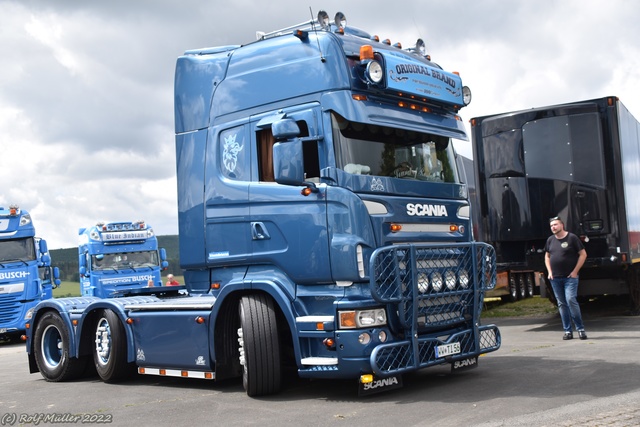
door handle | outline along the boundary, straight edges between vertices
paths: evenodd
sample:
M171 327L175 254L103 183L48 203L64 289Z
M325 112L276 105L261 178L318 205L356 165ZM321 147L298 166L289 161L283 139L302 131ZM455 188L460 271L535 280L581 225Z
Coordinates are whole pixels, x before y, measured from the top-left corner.
M265 240L270 239L270 236L265 226L262 222L252 222L251 225L252 239L255 240Z

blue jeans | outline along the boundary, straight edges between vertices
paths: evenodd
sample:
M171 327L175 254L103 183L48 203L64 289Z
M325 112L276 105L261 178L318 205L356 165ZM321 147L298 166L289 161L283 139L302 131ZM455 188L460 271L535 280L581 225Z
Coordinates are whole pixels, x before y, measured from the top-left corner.
M558 305L559 312L561 317L563 328L565 332L572 332L571 319L577 330L584 330L584 326L579 305L577 300L578 282L578 278L554 278L551 283Z

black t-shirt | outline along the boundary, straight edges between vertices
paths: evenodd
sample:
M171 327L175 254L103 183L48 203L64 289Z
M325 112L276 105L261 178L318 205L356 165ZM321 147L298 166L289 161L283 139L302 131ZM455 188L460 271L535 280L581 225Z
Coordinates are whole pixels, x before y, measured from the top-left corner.
M545 252L549 252L550 256L550 261L551 271L554 277L562 278L563 277L568 277L575 267L579 258L579 252L585 247L580 239L574 234L569 232L563 239L557 239L554 234L548 238L545 247Z

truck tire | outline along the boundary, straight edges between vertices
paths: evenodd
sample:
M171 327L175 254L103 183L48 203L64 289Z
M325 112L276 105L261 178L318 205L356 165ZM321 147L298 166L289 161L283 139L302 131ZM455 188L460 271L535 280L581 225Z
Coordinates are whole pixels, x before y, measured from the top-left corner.
M518 287L518 299L521 300L526 298L527 297L526 286L525 278L525 274L521 273L517 275Z
M536 273L527 273L526 276L526 297L529 298L533 297L535 293L534 284L534 274Z
M58 382L70 380L81 376L84 372L87 365L87 357L76 358L70 357L70 336L65 324L58 313L50 311L44 314L39 320L35 329L34 342L34 350L36 363L41 374L47 381L54 382Z
M273 300L265 295L256 294L242 297L239 306L240 326L238 330L239 340L240 362L243 367L243 386L248 396L257 396L277 393L281 387L281 362L278 329Z
M509 283L508 288L509 294L503 297L502 298L503 302L516 302L518 299L518 283L517 283L515 275L513 273L509 273Z
M95 339L93 349L93 357L96 370L100 378L106 382L115 382L129 377L133 372L135 368L135 364L127 362L127 351L126 334L122 323L117 315L112 310L106 309L98 312L97 321L95 324Z

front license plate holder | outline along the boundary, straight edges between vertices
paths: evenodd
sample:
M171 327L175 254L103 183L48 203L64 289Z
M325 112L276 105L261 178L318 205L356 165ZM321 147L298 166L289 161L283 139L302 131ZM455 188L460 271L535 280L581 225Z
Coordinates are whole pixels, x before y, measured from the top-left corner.
M454 343L445 344L435 347L435 352L436 358L440 358L461 353L461 347L459 342L452 342Z

